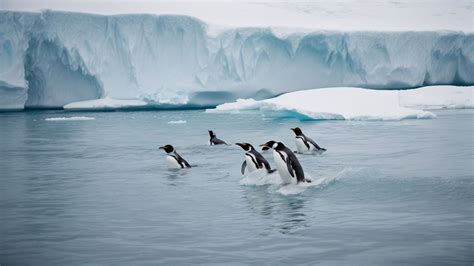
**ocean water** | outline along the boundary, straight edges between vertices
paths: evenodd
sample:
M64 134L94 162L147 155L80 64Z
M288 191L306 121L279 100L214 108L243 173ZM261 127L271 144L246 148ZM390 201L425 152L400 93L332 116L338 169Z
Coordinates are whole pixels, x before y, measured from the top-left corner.
M32 111L0 114L0 265L71 265L98 264L115 265L148 264L153 265L216 264L400 265L473 265L474 258L474 110L451 110L436 111L437 119L390 121L301 121L290 119L269 119L257 114L210 114L199 111L94 112ZM312 186L296 185L280 186L278 175L254 174L242 177L240 170L244 152L237 146L208 146L207 129L213 129L218 137L230 143L249 142L255 146L271 139L281 141L294 148L294 138L290 128L297 126L329 151L320 156L298 155L304 170L313 180ZM171 143L183 157L198 167L176 171L166 169L164 153L157 147ZM273 166L271 153L263 153Z

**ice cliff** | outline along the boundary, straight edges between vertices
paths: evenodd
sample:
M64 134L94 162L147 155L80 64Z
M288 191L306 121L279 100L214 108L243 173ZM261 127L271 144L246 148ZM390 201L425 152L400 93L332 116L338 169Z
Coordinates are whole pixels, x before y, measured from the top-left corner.
M187 16L124 15L108 16L47 11L39 13L0 11L0 109L45 108L56 108L74 102L104 98L117 99L140 99L152 105L187 105L210 106L242 98L264 98L290 91L324 87L349 86L383 89L405 88L441 84L474 85L474 34L461 32L346 32L324 31L307 32L295 30L283 34L272 28L229 28L218 31L202 21Z

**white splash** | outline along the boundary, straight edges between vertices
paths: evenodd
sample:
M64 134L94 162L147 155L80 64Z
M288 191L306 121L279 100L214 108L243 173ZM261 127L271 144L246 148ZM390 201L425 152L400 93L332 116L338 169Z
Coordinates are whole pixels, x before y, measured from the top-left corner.
M307 177L313 181L310 183L297 183L299 184L294 183L281 186L280 188L275 191L278 193L284 195L292 195L299 194L303 192L308 188L310 187L314 187L319 188L327 185L336 179L336 177L328 177L312 178L309 176Z
M245 174L243 179L241 179L239 183L242 185L249 186L277 185L281 185L281 179L277 172L270 174L267 173L266 170L260 169L261 170L253 171L255 172Z

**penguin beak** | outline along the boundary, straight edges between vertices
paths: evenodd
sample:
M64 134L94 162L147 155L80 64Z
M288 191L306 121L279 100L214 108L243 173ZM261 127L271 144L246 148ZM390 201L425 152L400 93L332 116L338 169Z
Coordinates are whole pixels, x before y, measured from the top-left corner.
M241 147L242 147L242 144L240 143L235 143L235 145L237 145Z
M260 147L269 148L268 144L266 143L259 145Z
M164 149L164 147L162 146L160 147L158 148L160 149Z

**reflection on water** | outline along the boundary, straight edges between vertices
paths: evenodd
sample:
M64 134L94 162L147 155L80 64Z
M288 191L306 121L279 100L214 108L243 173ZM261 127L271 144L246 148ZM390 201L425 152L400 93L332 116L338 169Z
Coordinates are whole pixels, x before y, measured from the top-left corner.
M286 197L275 193L266 186L258 186L256 187L246 187L243 191L243 197L246 201L249 208L256 214L260 215L263 219L267 220L268 224L274 227L278 228L279 232L286 234L290 234L296 231L300 228L306 226L306 216L304 212L305 201L297 196L295 197Z

